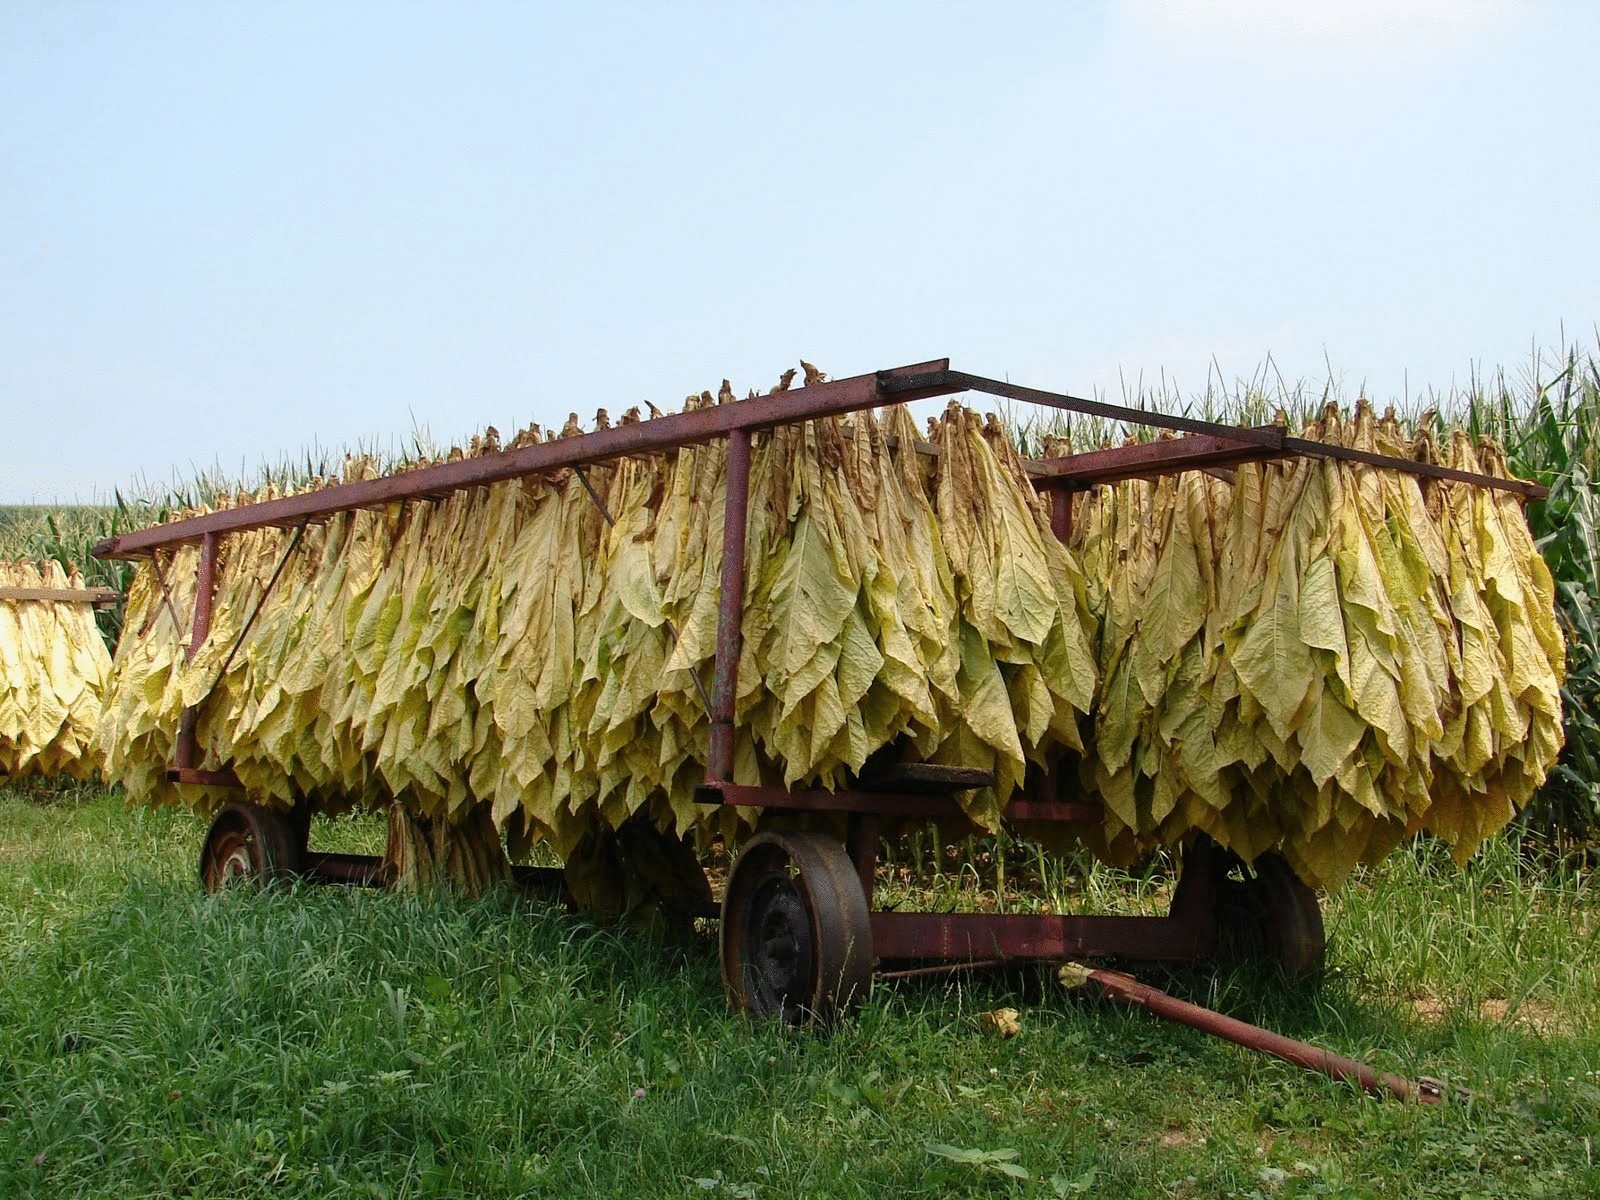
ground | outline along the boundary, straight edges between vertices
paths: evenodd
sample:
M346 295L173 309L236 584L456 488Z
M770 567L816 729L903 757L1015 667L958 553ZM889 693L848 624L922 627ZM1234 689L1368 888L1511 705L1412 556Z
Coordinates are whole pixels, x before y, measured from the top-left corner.
M479 902L328 889L202 897L193 880L202 824L187 812L130 810L99 788L0 789L0 1196L954 1196L1592 1196L1600 1193L1600 883L1498 843L1464 871L1426 845L1401 851L1327 904L1331 968L1319 987L1299 991L1246 969L1146 975L1177 993L1411 1077L1424 1072L1472 1090L1471 1101L1431 1107L1381 1100L1155 1019L1063 991L1042 974L879 987L861 1015L828 1037L749 1023L725 1010L711 937L678 948L601 928L507 892ZM1111 904L1127 882L1102 868L1084 882L1043 881L1061 891ZM316 833L328 848L372 838L359 821ZM1015 1007L1021 1033L1002 1039L981 1015Z

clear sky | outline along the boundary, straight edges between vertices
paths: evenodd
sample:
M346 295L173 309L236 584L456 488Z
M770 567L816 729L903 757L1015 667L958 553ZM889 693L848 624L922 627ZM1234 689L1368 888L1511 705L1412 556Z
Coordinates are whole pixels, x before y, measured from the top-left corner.
M1254 371L1269 352L1285 375L1325 377L1327 362L1379 398L1464 377L1475 363L1520 365L1534 342L1593 341L1600 299L1600 4L1410 0L1133 2L1087 5L917 4L42 4L4 0L0 29L0 503L81 499L218 462L235 473L300 449L406 435L419 423L441 439L653 400L665 407L722 379L764 388L802 355L838 375L948 355L959 368L1079 392L1165 371L1186 390Z

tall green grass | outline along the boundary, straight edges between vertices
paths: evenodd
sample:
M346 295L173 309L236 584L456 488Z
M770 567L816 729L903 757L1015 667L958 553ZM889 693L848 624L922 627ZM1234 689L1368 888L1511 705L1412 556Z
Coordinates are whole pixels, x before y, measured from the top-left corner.
M82 571L87 587L110 587L125 595L135 569L132 563L94 559L92 546L102 538L144 524L142 511L119 503L112 506L84 505L62 506L0 506L0 560L56 560L65 568L76 566ZM120 603L113 607L96 610L96 619L109 644L114 645L121 628L123 607Z
M1568 679L1564 691L1567 743L1553 777L1524 815L1524 821L1558 837L1592 838L1600 829L1600 626L1600 357L1573 349L1560 356L1535 355L1529 369L1511 378L1501 371L1473 384L1464 413L1469 430L1494 437L1506 447L1513 470L1550 488L1548 500L1528 505L1529 524L1557 582L1560 613L1568 645Z
M165 482L139 481L126 491L115 488L110 504L0 506L0 560L54 560L66 567L79 566L89 587L112 587L125 596L137 564L125 561L96 559L92 553L95 543L120 533L164 522L183 512L233 503L240 494L255 494L269 487L287 493L338 478L347 453L314 446L301 454L263 463L252 472L234 474L216 466ZM424 430L415 430L402 445L387 448L358 446L352 453L370 456L384 472L401 470L438 455L438 448ZM99 628L112 648L120 635L124 609L121 604L97 610Z

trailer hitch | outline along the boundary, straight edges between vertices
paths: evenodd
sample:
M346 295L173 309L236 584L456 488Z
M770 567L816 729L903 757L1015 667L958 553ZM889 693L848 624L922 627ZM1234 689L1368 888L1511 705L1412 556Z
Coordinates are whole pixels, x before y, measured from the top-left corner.
M1424 1076L1412 1082L1305 1042L1301 1042L1180 999L1124 973L1068 963L1060 967L1059 981L1070 990L1093 985L1109 1000L1129 1005L1250 1049L1270 1054L1294 1065L1339 1079L1353 1081L1370 1093L1431 1104L1447 1099L1470 1100L1472 1094L1463 1088L1450 1088L1439 1080Z

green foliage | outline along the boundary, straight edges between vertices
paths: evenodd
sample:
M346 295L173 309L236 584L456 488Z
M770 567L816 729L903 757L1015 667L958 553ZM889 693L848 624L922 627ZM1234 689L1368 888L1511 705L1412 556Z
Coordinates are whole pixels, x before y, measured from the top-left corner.
M114 506L83 505L61 506L16 506L0 508L0 559L23 560L57 560L64 568L79 567L87 587L112 587L124 595L135 569L132 563L95 559L91 553L95 542L121 531L149 523L144 509L128 507L119 497ZM96 611L98 624L109 645L114 646L122 624L122 604Z
M1550 488L1548 500L1528 505L1530 528L1557 581L1561 620L1568 645L1568 680L1564 692L1567 744L1551 780L1524 814L1525 825L1558 838L1587 839L1600 832L1600 589L1600 357L1571 350L1551 364L1537 354L1529 371L1513 382L1498 372L1489 383L1474 386L1466 411L1468 428L1503 442L1513 470Z
M202 824L185 810L124 810L112 793L0 794L0 1196L234 1197L633 1196L857 1197L1050 1196L1593 1196L1600 1188L1593 1132L1600 1126L1600 902L1593 877L1531 866L1504 840L1459 872L1436 847L1408 848L1359 878L1330 906L1331 972L1319 991L1298 993L1248 971L1150 976L1176 993L1407 1075L1425 1072L1472 1089L1473 1102L1429 1108L1372 1099L1331 1081L1031 977L981 976L879 987L861 1015L828 1038L750 1023L726 1011L711 937L679 950L606 930L505 892L474 904L447 897L305 888L204 898L193 881ZM370 849L382 825L357 822L317 828L318 848ZM1004 1041L985 1031L978 1015L1003 1004L1021 1009L1022 1033Z
M269 486L285 493L306 488L318 481L337 478L345 455L314 446L302 455L262 464L254 471L235 476L217 466L167 484L142 483L130 494L114 491L111 504L0 506L0 559L56 560L65 567L75 565L81 570L87 587L112 587L125 596L137 565L129 561L96 559L91 551L96 543L119 533L167 521L183 511L226 503L241 493L254 493ZM354 453L369 455L383 472L399 470L438 453L426 431L418 429L401 450L358 447ZM122 627L124 608L122 604L97 611L97 622L108 644L114 648Z

